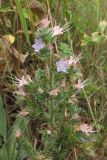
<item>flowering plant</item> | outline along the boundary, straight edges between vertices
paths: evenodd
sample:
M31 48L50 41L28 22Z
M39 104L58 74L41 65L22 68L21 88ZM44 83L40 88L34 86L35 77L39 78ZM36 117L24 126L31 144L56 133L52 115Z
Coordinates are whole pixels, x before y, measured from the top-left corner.
M62 51L61 46L56 45L62 53L54 53L54 45L59 35L63 35L67 28L58 26L55 26L52 28L49 27L50 21L47 19L43 19L40 24L40 28L37 32L35 42L32 46L34 50L35 54L38 58L42 60L41 63L45 65L42 67L38 65L38 69L35 72L35 77L33 80L23 77L20 79L16 79L19 81L18 86L19 89L24 87L24 97L22 100L22 104L24 104L24 111L22 110L18 116L24 117L29 116L30 124L34 120L38 127L34 128L39 136L40 137L36 137L37 141L35 145L36 145L38 152L43 144L43 148L41 152L45 154L45 156L51 157L51 159L65 159L66 155L67 155L71 145L75 145L80 139L80 136L78 139L79 131L80 131L88 137L93 133L92 127L89 125L82 122L80 123L81 116L79 116L81 109L78 104L78 99L77 95L82 92L87 84L87 80L83 81L82 74L79 66L80 62L81 55L75 56L72 48L68 45L64 45L68 48L65 47ZM22 132L20 137L18 132L16 135L20 140L23 134ZM38 141L42 142L38 148ZM59 145L61 140L63 145ZM32 128L30 128L30 129L32 133Z

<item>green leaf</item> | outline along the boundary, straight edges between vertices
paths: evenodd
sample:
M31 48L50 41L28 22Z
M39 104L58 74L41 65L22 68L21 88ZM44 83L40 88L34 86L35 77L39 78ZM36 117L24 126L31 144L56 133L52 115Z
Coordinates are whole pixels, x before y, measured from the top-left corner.
M18 153L17 148L17 144L14 128L13 130L9 132L9 137L6 143L6 148L8 156L8 160L16 160L17 154Z
M8 155L8 159L11 160L16 160L16 158L18 154L18 147L17 138L15 134L16 130L18 130L18 129L22 131L20 132L24 134L25 130L27 130L27 126L28 120L26 118L19 116L17 116L16 120L13 126L8 134L9 134L9 137L6 143L6 147ZM27 137L29 138L28 134Z
M24 14L23 9L22 9L20 0L15 0L17 8L18 13L20 18L21 24L24 31L25 36L28 43L29 45L30 43L28 31L26 20Z
M41 48L39 55L38 53L38 57L42 60L48 60L50 57L50 52L47 48L43 48L42 50Z
M44 113L44 117L48 120L52 119L51 118L51 115L49 113L45 112Z
M1 95L0 96L0 135L3 136L4 141L6 141L6 134L7 130L6 117L5 111L3 105Z
M61 58L67 58L71 56L72 54L72 50L70 46L68 44L61 42L59 47L60 53Z
M90 42L91 42L91 38L88 34L84 33L84 36L82 41L81 46L85 46L86 45Z
M12 135L10 136L8 141L6 145L6 148L8 156L8 160L16 160L17 154L18 153L17 149L17 145L16 138L14 134L10 134Z
M0 150L0 160L8 160L7 152L5 146L3 146Z

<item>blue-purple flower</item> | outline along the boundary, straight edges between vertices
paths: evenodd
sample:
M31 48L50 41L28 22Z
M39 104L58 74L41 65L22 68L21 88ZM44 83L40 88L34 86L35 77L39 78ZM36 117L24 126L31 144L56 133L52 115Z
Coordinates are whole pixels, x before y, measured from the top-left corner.
M35 39L35 43L31 46L35 49L33 50L38 53L39 51L40 53L40 50L44 48L45 45L44 44L42 40L43 39Z
M63 59L57 62L56 63L57 68L57 72L64 72L64 74L67 70L68 66L68 60L65 60Z

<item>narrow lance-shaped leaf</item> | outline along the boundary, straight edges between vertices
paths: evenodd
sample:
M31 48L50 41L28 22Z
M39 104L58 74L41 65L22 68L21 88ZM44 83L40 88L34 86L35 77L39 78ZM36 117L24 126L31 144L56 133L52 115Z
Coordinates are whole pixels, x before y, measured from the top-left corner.
M23 9L22 9L20 0L15 0L17 8L18 13L20 18L21 24L24 31L25 36L28 43L30 44L28 31L27 27L26 18L25 20Z
M6 116L5 112L2 101L1 94L0 97L0 136L2 136L5 142L6 140L6 135L7 129L6 120Z
M3 146L0 150L0 160L8 160L7 152L5 146Z
M24 133L26 129L26 125L28 125L24 123L26 122L27 124L28 120L26 120L28 119L24 120L24 117L20 116L17 116L16 121L15 120L14 124L10 130L8 134L8 136L9 134L8 139L6 143L6 148L8 156L8 160L16 160L16 158L18 155L18 151L19 151L17 139L16 132L18 129L21 130L21 131L24 135Z

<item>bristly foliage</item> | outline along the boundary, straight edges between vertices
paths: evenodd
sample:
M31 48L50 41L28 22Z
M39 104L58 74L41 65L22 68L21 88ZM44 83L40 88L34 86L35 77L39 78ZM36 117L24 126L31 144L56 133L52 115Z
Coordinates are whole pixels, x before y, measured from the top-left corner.
M104 160L107 156L107 122L106 118L107 112L107 83L107 78L106 74L107 70L107 54L106 56L107 50L107 4L106 0L84 0L71 0L45 0L15 0L15 2L6 0L0 0L0 76L0 132L0 160L72 160Z

